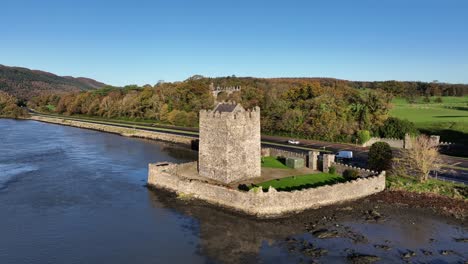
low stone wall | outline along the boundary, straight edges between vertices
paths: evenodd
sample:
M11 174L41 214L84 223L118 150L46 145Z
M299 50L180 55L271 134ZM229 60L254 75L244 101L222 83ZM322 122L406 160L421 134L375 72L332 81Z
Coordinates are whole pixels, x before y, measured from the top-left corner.
M241 191L221 185L211 184L200 180L181 177L177 175L176 170L178 165L170 163L149 164L148 185L169 190L177 193L182 194L206 201L213 204L251 215L264 218L278 217L290 213L297 213L308 209L312 209L327 205L361 198L384 190L385 186L385 172L382 172L378 175L366 178L360 178L356 180L348 182L297 191L287 192L279 192L271 187L267 193L257 189L253 189L247 192Z
M262 147L262 156L275 156L280 157L278 156L289 157L294 157L306 159L308 155L308 151L299 151L301 150L296 151L286 150L278 148L270 147Z
M361 146L365 147L369 147L375 143L378 142L383 142L387 143L393 148L404 148L404 140L395 138L383 138L373 137L368 141L366 142Z
M296 149L295 151L291 150L286 150L279 147L267 146L269 147L262 147L261 150L261 156L264 157L269 156L284 157L288 157L303 158L305 162L305 166L312 169L316 170L318 169L317 158L319 154L319 152L317 151Z
M373 171L371 170L353 166L336 162L334 162L330 165L335 167L337 173L342 174L345 170L350 169L358 171L360 177L364 177L374 176L380 174L376 171Z
M76 127L89 129L101 131L118 134L123 136L143 138L170 142L177 143L186 144L190 145L194 139L194 138L186 136L177 135L165 133L155 132L137 129L120 127L116 126L100 124L84 122L59 118L46 117L40 116L33 116L28 119L44 122L56 124Z

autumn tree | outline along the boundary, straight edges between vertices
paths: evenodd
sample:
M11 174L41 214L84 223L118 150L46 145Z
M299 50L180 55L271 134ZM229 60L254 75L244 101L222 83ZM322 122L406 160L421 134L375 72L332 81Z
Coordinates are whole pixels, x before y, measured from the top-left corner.
M411 149L404 149L400 158L397 163L397 171L406 175L411 175L415 176L418 180L422 182L427 180L430 172L433 171L437 171L440 167L441 162L439 153L438 146L433 143L428 136L424 135L419 135L421 136L411 138Z

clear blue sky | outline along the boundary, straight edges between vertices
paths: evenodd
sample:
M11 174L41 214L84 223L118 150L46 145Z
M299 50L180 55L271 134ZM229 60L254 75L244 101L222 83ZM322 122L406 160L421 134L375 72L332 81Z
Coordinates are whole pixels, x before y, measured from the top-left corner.
M227 75L269 77L332 77L354 80L435 80L457 83L468 83L468 0L376 0L270 1L240 0L235 1L175 0L166 1L116 0L2 0L0 6L0 64L45 70L61 75L84 76L115 85L138 84L155 84L158 80L175 81L197 74L214 77Z

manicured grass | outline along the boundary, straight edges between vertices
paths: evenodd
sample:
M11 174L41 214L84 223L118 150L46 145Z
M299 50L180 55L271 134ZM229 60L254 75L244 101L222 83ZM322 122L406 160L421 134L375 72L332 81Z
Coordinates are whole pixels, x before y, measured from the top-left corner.
M467 143L468 125L468 96L463 97L442 97L442 103L437 103L434 101L436 97L430 97L431 102L427 103L422 102L420 98L416 103L411 104L402 98L395 98L392 102L394 106L390 113L391 116L397 117L402 119L406 119L414 123L421 132L428 134L437 134L441 136L441 140L450 142Z
M329 185L337 183L346 181L342 176L337 174L321 173L311 174L296 176L273 180L254 185L248 188L261 187L266 192L270 186L274 187L277 191L287 191L298 190L308 188L312 188L321 186L325 185Z
M453 198L463 199L468 200L468 186L463 184L459 184L445 181L434 179L430 179L424 182L420 182L415 179L409 177L391 176L387 176L386 181L387 189L392 190L400 190L413 192L420 193L432 193L447 196Z
M261 158L262 162L261 161L261 166L267 168L271 168L288 169L292 169L288 167L285 164L278 160L278 159L279 158L270 156L268 157L263 157Z

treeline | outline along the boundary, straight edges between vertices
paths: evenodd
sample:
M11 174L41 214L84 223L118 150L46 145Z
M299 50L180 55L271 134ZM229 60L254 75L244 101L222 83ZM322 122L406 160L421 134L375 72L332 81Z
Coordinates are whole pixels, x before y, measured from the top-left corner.
M412 82L390 81L384 81L382 82L350 82L351 86L356 88L373 89L380 89L389 93L395 96L407 98L410 102L415 100L417 97L444 96L463 96L468 95L468 84L458 84L440 83L436 81L428 83L429 82Z
M180 126L198 126L198 110L212 108L215 100L209 87L212 82L216 86L241 86L242 90L229 95L220 93L217 100L230 100L239 102L246 108L260 106L262 113L261 125L263 133L282 135L299 136L305 138L338 141L354 142L358 131L363 130L379 133L379 129L387 119L390 106L391 94L381 90L365 90L352 88L347 81L331 79L268 79L228 77L211 79L200 76L193 76L185 81L172 83L159 83L153 86L147 84L143 87L127 86L123 88L107 87L102 89L64 95L56 94L46 94L31 99L28 104L31 108L60 114L96 116L110 118L143 119Z
M0 92L0 117L13 118L19 118L28 116L28 112L25 108L21 107L22 102L21 101L5 92L1 91Z

